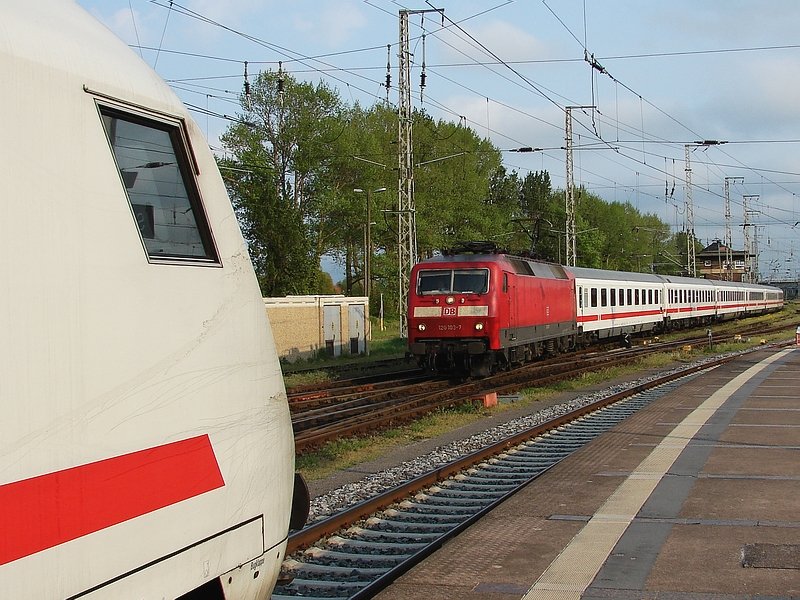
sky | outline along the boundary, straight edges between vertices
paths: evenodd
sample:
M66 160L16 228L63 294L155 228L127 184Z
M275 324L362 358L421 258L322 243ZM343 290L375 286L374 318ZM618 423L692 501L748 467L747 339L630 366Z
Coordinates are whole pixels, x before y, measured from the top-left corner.
M691 195L694 235L705 245L724 237L728 221L734 249L743 249L745 230L757 245L760 275L767 280L797 279L800 269L800 1L780 0L426 0L410 3L384 0L78 0L79 4L110 28L164 78L189 107L215 152L225 152L218 139L237 112L246 61L250 81L259 70L284 70L301 81L324 82L337 90L344 102L366 105L386 101L387 60L392 67L388 102L397 106L399 12L443 9L444 17L436 12L409 14L412 105L435 118L464 123L502 150L505 167L523 177L533 171L548 170L555 188L566 187L565 131L567 106L572 114L574 182L608 201L629 202L642 212L653 213L679 232L687 229L687 188ZM731 217L726 221L724 188L727 177ZM529 154L512 151L523 146L537 149ZM423 62L427 86L419 90ZM691 188L687 187L687 153Z

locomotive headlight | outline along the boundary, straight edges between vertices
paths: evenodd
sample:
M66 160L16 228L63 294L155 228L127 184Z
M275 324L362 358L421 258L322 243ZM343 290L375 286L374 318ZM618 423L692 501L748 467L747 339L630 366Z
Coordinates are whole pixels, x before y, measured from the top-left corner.
M449 295L446 299L446 303L449 305L454 303L455 300L454 297L450 296Z
M484 324L480 322L479 322L475 324L475 329L479 331L480 331L484 329Z
M418 330L420 331L424 331L426 330L426 326L424 323L420 323L419 325L418 323Z

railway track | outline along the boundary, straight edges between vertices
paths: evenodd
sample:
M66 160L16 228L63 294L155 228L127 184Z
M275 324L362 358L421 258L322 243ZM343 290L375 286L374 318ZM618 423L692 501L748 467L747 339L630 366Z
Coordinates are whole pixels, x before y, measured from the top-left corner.
M708 344L707 336L682 339L670 342L658 342L626 349L574 353L528 364L513 370L499 373L487 378L456 383L423 375L418 371L385 381L347 381L330 388L316 387L295 392L290 396L296 451L300 453L312 450L327 442L341 437L372 433L381 429L409 422L433 411L465 403L490 393L512 393L532 385L543 385L571 378L600 369L632 362L650 354L678 349L688 345ZM767 327L743 328L736 336L770 333Z
M445 542L557 463L661 396L671 391L698 373L733 359L728 356L661 377L647 383L588 404L545 423L518 433L434 470L323 520L313 523L290 537L283 577L293 581L277 586L272 599L305 598L370 598Z

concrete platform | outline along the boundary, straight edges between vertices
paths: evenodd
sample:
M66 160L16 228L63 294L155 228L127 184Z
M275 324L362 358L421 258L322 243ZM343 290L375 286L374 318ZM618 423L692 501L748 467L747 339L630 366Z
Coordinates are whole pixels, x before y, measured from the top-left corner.
M800 598L800 348L764 350L740 358L688 382L556 466L381 593L378 599L555 600L599 599L718 600Z

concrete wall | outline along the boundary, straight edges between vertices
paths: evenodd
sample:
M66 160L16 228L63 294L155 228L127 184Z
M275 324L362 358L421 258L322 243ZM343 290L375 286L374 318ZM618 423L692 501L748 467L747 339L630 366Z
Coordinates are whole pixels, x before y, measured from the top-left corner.
M281 298L264 298L265 309L270 322L279 356L288 361L314 357L323 352L332 356L368 353L371 336L368 297L347 297L340 295L309 295L307 296L289 296Z

